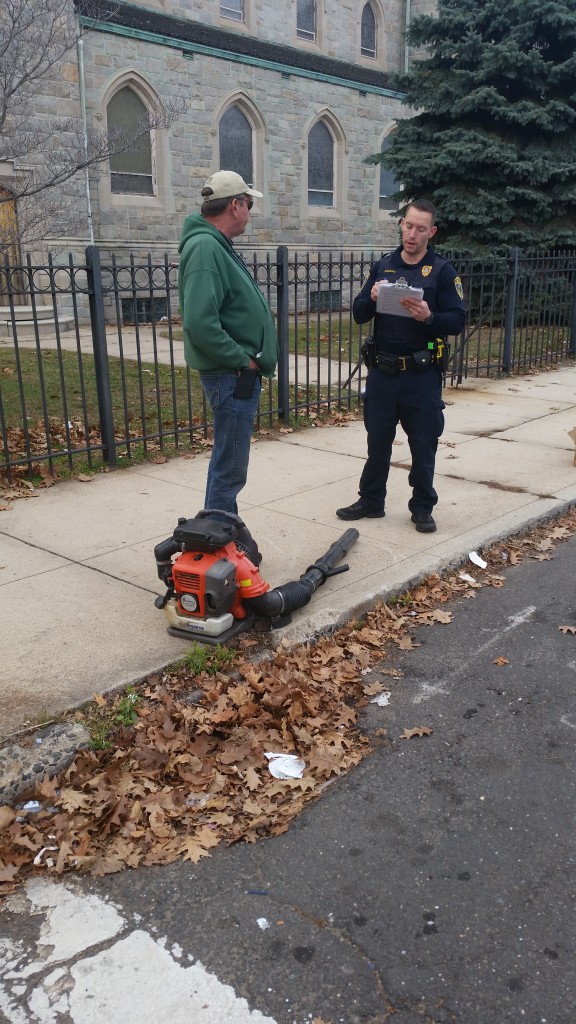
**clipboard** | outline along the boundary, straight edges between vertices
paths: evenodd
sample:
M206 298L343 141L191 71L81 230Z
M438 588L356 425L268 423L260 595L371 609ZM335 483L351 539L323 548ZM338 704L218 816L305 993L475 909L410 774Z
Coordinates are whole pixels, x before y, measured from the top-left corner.
M392 284L386 281L382 281L378 282L378 291L376 303L376 312L392 315L405 317L409 317L410 313L400 305L400 300L404 298L410 298L422 300L424 292L422 287L417 287L409 286L404 279L400 279Z

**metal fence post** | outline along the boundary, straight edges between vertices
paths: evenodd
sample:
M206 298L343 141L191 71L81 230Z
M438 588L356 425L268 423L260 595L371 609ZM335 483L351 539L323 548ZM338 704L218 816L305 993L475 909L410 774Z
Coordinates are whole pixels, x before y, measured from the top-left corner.
M277 329L279 350L278 369L278 397L279 417L284 423L288 424L290 420L289 381L289 305L288 282L288 250L286 246L278 246L277 251Z
M574 261L572 273L572 294L569 344L568 353L572 358L576 357L576 261Z
M504 340L502 358L501 372L508 373L511 365L515 323L519 272L519 249L515 247L510 249L508 257L508 269L507 273L508 281L506 301L506 307Z
M100 254L99 249L95 246L88 246L85 251L87 276L89 291L89 304L95 368L97 395L104 461L113 468L117 465L114 423L107 349L103 295Z

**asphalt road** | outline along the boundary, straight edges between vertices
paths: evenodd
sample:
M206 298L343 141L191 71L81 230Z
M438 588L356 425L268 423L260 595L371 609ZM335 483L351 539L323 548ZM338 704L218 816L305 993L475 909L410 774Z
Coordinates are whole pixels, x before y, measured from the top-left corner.
M576 625L576 536L556 546L552 561L528 560L507 570L504 588L479 590L475 599L451 601L452 624L420 628L413 636L420 646L382 664L403 669L402 679L380 675L392 698L387 707L370 706L363 715L363 727L374 736L375 750L356 770L333 784L279 837L251 846L234 846L198 863L132 871L80 883L83 894L106 898L143 932L197 961L275 1024L382 1024L573 1024L576 1019L575 820L576 798L576 635L559 632L559 625ZM158 1024L158 1017L126 1009L123 1024ZM425 725L433 731L428 737L400 739L403 730ZM231 1024L234 1013L223 1010L217 1024ZM200 1014L185 1017L189 1024L205 1020ZM63 1021L94 1019L71 1014ZM53 1018L24 1016L24 1022Z

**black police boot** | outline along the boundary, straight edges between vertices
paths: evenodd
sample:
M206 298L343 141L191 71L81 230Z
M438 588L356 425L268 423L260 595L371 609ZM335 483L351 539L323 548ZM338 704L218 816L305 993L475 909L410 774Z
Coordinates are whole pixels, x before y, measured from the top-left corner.
M347 507L344 507L336 510L336 515L343 520L356 520L364 518L381 518L385 516L385 510L376 510L367 505L361 499Z
M411 520L414 524L417 532L428 533L435 532L437 528L435 521L430 512L421 510L412 513Z

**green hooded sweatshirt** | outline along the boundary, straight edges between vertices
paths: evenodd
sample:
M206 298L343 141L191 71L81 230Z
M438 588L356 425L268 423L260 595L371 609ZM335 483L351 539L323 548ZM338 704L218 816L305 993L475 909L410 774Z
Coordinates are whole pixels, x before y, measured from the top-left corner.
M204 373L234 372L248 366L252 357L265 376L273 377L277 362L278 346L274 321L268 304L230 240L199 214L192 214L185 219L179 246L180 258L178 281L180 309L182 316L185 358L190 367Z

